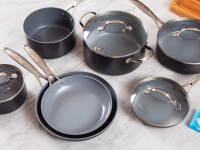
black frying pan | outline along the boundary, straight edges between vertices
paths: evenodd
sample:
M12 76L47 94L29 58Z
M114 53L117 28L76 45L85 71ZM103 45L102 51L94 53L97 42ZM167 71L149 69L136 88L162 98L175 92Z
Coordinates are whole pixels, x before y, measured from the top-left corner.
M191 89L194 85L200 81L200 75L196 77L196 78L189 82L181 86L180 84L170 79L161 77L155 77L147 78L139 82L134 86L130 96L130 101L131 107L136 116L142 121L146 124L157 127L170 127L178 124L184 120L188 113L190 109L190 99L188 94ZM191 85L191 87L187 93L183 87L187 85Z
M72 50L75 45L76 41L75 34L75 21L72 15L68 12L67 11L72 8L76 9L76 7L84 0L76 0L76 2L66 10L58 8L48 7L50 8L44 8L37 10L33 12L25 19L23 27L25 32L28 44L43 58L48 59L57 58L62 56L66 54Z
M67 77L60 79L53 74L46 65L36 52L27 45L23 45L25 49L31 57L45 73L48 79L50 85L43 95L41 103L41 110L42 114L46 121L51 127L60 132L67 134L74 135L78 135L92 132L101 126L108 118L112 108L112 101L110 93L107 89L102 83L97 80L90 77L79 75ZM12 58L19 63L25 68L35 75L38 80L40 76L43 77L28 61L21 56L15 52L5 47L4 51ZM52 84L49 79L49 75L54 76L57 81Z
M106 81L100 77L96 75L86 72L82 72L78 71L80 72L71 72L60 75L58 77L62 79L62 78L70 76L79 75L87 76L95 79L102 83L109 91L111 95L112 99L112 109L108 118L104 124L100 127L92 132L80 135L74 135L66 134L59 132L51 127L45 120L42 114L41 109L41 101L44 93L48 87L48 84L45 84L38 95L38 96L35 103L35 108L37 117L40 123L46 130L48 132L52 135L63 139L77 141L82 140L86 140L94 137L104 132L112 123L113 122L116 115L118 106L117 101L117 97L115 92L111 85ZM53 82L56 80L54 79L50 80Z
M168 68L177 72L187 74L193 74L200 73L200 20L191 18L184 18L174 19L169 21L165 23L158 18L151 10L142 3L137 0L129 0L133 3L144 12L152 18L155 22L159 29L158 33L157 34L157 41L156 50L159 61L163 64ZM162 24L161 28L160 26L159 28L158 22Z

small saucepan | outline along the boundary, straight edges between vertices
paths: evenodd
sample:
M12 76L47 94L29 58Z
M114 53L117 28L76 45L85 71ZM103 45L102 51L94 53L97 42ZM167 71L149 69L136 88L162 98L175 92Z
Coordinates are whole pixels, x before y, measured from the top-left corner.
M110 94L108 90L102 83L95 79L87 76L80 75L68 76L64 78L60 79L53 73L49 69L44 62L39 56L36 52L27 45L24 45L24 47L27 52L35 62L45 73L47 77L39 73L28 61L18 54L10 49L6 48L4 50L8 55L28 70L34 74L41 84L39 77L41 77L48 80L50 85L46 90L43 95L41 102L41 111L44 118L49 125L54 129L61 133L72 135L79 135L92 132L97 129L104 124L109 116L112 108L112 99ZM55 77L56 81L52 84L49 78L50 75Z
M21 70L16 67L12 65L6 64L0 64L0 114L4 114L12 112L19 108L25 102L27 95L27 91L25 82L24 77L24 75Z
M196 77L196 78L189 82L181 86L181 85L174 81L170 79L161 77L153 77L147 78L137 83L133 88L130 97L130 104L133 111L136 116L143 122L148 125L154 126L157 127L168 127L176 125L183 121L184 119L187 115L190 109L190 99L188 94L191 89L194 85L200 81L200 75ZM191 85L191 87L187 93L183 87L187 85Z
M72 16L76 8L83 0L77 0L75 3L66 10L65 10L58 8L48 7L50 8L44 8L37 10L33 12L25 19L23 27L25 32L28 44L39 54L42 58L49 59L57 58L63 56L71 51L75 45L76 41L75 28L75 21L73 17L74 16ZM67 11L72 8L74 8L72 15Z
M191 18L184 18L174 19L169 21L165 23L158 18L151 10L138 0L129 0L133 3L144 12L152 18L155 22L159 29L158 33L157 34L157 41L156 50L159 61L168 68L174 71L185 74L193 74L200 73L200 20ZM159 27L158 23L159 21L162 25L163 26Z
M80 23L83 28L84 53L86 61L89 66L96 71L104 74L113 75L121 75L126 74L131 72L137 68L145 61L153 55L153 50L147 46L147 38L148 36L146 27L140 19L133 15L126 12L118 11L111 11L103 13L97 15L95 12L91 12L87 13L81 17ZM89 13L92 13L96 16L91 17L84 25L82 22L82 18ZM145 55L145 51L146 49L150 51L146 57Z

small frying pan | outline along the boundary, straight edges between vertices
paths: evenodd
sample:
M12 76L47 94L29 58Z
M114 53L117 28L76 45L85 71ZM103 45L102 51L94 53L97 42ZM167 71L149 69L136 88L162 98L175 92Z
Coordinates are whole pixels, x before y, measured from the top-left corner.
M91 132L96 129L100 127L108 118L112 108L112 99L108 90L102 83L97 80L90 77L80 75L72 76L60 79L51 72L44 62L35 51L31 49L28 45L24 45L25 49L34 61L42 68L46 75L48 79L50 85L43 95L41 103L41 110L44 118L49 125L56 130L62 133L73 135L78 135ZM38 72L30 63L21 56L15 52L5 47L4 51L15 60L24 67L34 74L39 81L39 76L46 78ZM50 75L54 76L57 81L52 84L49 78L49 74Z
M200 81L200 75L196 77L196 78L189 82L181 86L181 85L174 81L170 79L161 77L155 77L147 78L137 83L133 88L132 93L131 91L130 101L131 107L135 115L142 121L146 124L157 127L168 127L176 125L184 120L188 113L190 108L190 100L188 94L191 89L194 85ZM187 85L191 85L191 87L187 93L183 87Z
M137 0L129 0L133 3L140 9L154 20L159 29L159 30L157 34L157 39L156 50L159 61L165 66L170 69L177 72L185 74L195 74L200 73L200 20L192 18L184 18L174 19L164 23L164 22L159 19L149 8L139 1ZM160 26L159 28L158 22L162 24L161 28Z
M97 75L86 72L79 71L77 72L69 72L58 76L59 78L63 78L76 75L81 75L90 77L95 79L101 82L109 91L111 95L112 99L112 109L108 118L104 124L97 129L89 133L78 135L72 135L66 134L59 132L51 127L45 120L42 114L41 109L41 104L42 98L44 93L48 87L48 83L47 83L44 85L39 93L35 103L35 109L37 117L40 123L46 130L48 132L52 135L59 138L67 140L71 140L75 141L86 140L94 137L104 132L111 124L113 122L116 115L118 106L117 101L117 97L115 92L111 85L106 81ZM56 80L54 79L50 80L53 82Z

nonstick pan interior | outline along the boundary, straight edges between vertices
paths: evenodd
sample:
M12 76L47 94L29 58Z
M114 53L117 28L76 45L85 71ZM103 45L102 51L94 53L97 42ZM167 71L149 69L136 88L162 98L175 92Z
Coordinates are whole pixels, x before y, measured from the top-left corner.
M59 41L67 37L74 29L75 22L74 21L73 17L66 11L62 9L56 8L44 8L33 12L27 17L24 23L24 30L27 36L31 39L38 42L45 43L50 43Z
M48 132L54 136L64 139L71 140L84 140L89 139L96 136L100 134L104 131L110 126L114 119L117 112L117 97L115 92L110 84L103 79L93 74L85 72L69 72L71 73L66 73L59 76L57 77L61 78L69 76L77 75L81 75L91 77L97 80L106 86L106 87L110 93L112 98L112 109L108 118L104 124L97 129L89 133L80 135L72 135L66 134L59 132L51 127L44 119L42 115L41 108L41 102L43 95L45 91L48 87L48 83L47 85L46 83L40 92L37 98L35 107L36 111L36 116L37 114L38 119L41 124Z
M42 99L41 108L43 116L48 124L56 130L65 134L78 135L90 132L100 127L108 118L111 111L112 105L112 100L109 92L105 86L97 80L90 77L79 75L67 77L57 81L48 88L44 94Z
M133 110L137 117L147 124L159 127L165 127L172 126L182 121L186 116L189 110L190 105L188 99L184 99L188 96L187 95L185 91L180 85L173 81L169 79L165 78L147 78L136 85L131 93L131 106ZM169 98L162 94L155 92L148 93L148 94L143 91L146 89L152 90L150 89L155 88L160 89L170 94L172 98L173 99L177 101L176 105L170 103Z
M175 37L174 38L173 33L175 33L179 32L184 28L189 27L193 27L200 28L200 21L198 21L194 19L184 18L185 19L181 19L175 20L165 24L159 32L158 39L159 44L162 50L169 56L175 59L183 62L192 63L200 63L200 32L196 31L192 31L190 30L182 32L179 36Z
M114 12L109 12L95 17L92 21L89 22L84 29L84 39L87 45L93 50L104 55L113 57L129 55L135 52L141 48L142 47L143 47L146 42L147 38L147 30L146 28L138 18L127 13L123 12L116 12L112 11ZM116 21L117 20L123 21L126 25L126 26L130 26L132 29L130 30L126 28L124 24L119 23L115 23L107 24L105 28L102 31L98 30L99 27L103 27L106 23L108 21L112 21L112 20Z

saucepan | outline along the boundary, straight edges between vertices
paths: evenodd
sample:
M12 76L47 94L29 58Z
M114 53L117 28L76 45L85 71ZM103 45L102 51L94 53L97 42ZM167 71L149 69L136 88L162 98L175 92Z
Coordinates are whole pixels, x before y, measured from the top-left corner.
M45 72L46 76L43 75L36 70L28 61L18 54L8 48L4 48L4 50L7 54L21 65L32 73L33 73L40 83L42 85L39 77L41 77L48 80L49 83L49 87L45 89L41 101L41 109L42 115L47 123L55 130L60 133L72 135L79 135L89 133L97 129L105 123L110 115L112 108L112 99L110 93L106 87L101 82L94 78L87 76L82 75L78 75L68 76L60 79L47 67L45 63L34 50L27 45L24 45L24 47L27 52L39 67ZM49 77L50 75L54 77L57 81L52 83Z
M184 120L184 119L187 115L190 109L190 99L188 94L191 89L194 85L200 81L200 75L196 77L196 78L189 82L181 86L180 84L170 79L161 77L153 77L147 78L137 83L133 88L131 92L130 99L130 104L133 111L136 116L145 124L157 127L170 127L178 124ZM190 88L187 93L186 91L183 87L187 85L191 85L191 88Z
M75 21L72 15L73 15L74 12L76 8L83 0L77 0L75 3L66 10L58 8L49 7L40 9L33 12L25 19L24 24L23 26L26 37L28 43L42 58L49 59L57 58L63 56L71 51L75 45L76 41L75 28ZM71 14L67 11L72 8L74 8L73 13Z
M174 19L169 21L165 23L158 18L151 10L138 0L129 0L133 3L144 12L152 18L155 22L159 29L158 33L157 34L157 41L156 50L159 61L163 64L168 68L174 71L185 74L193 74L200 73L200 20L191 18L184 18ZM162 24L161 28L160 26L159 28L158 22Z
M8 64L0 64L0 114L4 114L12 112L16 110L21 106L22 106L25 101L27 96L27 92L26 85L23 72L18 68L12 65Z
M147 38L148 36L146 27L140 19L133 15L126 12L118 11L111 11L99 14L94 13L96 12L89 12L83 15L80 20L80 23L83 28L84 53L87 64L94 70L101 73L111 75L121 75L126 74L131 72L137 68L145 61L153 55L153 50L147 46ZM84 25L82 22L82 18L90 13L95 15L89 19ZM145 49L151 51L145 57Z

